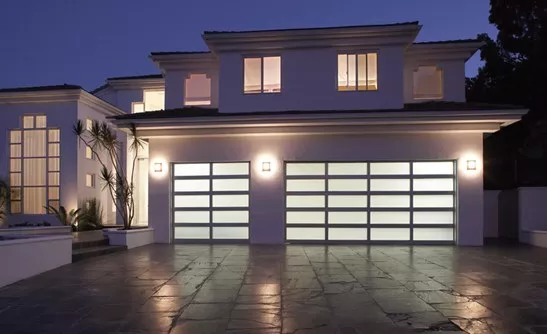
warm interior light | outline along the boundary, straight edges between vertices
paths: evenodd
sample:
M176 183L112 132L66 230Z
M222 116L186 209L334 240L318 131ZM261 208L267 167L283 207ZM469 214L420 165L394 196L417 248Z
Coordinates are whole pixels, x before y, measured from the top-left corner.
M269 162L262 162L262 171L265 172L270 172L271 170L271 163Z
M475 160L467 160L467 170L476 170L477 168L477 161Z
M163 164L160 162L156 162L158 163L154 163L154 172L162 172L163 170Z

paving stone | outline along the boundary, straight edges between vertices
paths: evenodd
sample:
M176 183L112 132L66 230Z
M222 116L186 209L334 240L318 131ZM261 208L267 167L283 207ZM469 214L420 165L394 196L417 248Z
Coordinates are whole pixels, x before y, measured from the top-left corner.
M448 317L464 318L468 319L483 318L491 317L496 315L493 311L476 302L464 302L462 303L452 303L432 304L436 309L443 314Z
M233 308L233 304L190 304L184 311L181 315L179 319L198 320L224 319L229 319L230 313Z

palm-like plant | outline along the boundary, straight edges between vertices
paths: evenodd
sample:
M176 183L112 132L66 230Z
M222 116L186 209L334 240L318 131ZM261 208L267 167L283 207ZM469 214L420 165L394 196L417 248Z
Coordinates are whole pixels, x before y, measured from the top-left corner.
M6 180L0 179L0 227L4 226L6 223L9 212L10 199L11 195L9 184Z
M118 213L123 221L124 229L130 229L135 216L134 183L134 176L139 150L144 148L144 144L143 140L137 137L137 132L136 127L133 123L129 128L129 148L135 153L133 159L130 163L130 170L126 169L126 163L122 159L126 156L122 154L123 144L118 138L117 133L107 122L102 122L94 121L90 130L85 129L84 123L80 120L73 126L73 132L78 136L79 140L90 148L97 159L101 166L100 178L104 183L103 189L108 189L116 207Z
M50 206L45 207L48 214L52 214L56 216L56 217L63 225L67 226L71 226L73 231L77 231L78 229L79 217L80 209L72 209L68 212L65 207L61 206L58 209L50 205Z
M91 198L80 203L80 209L78 227L78 231L98 230L103 228L103 210L100 201L95 198Z

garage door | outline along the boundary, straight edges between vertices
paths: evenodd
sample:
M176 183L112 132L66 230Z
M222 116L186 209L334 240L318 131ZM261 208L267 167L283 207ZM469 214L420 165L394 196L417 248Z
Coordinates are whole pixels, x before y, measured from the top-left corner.
M399 162L285 162L286 199L286 240L298 242L331 242L388 243L454 243L454 237L456 188L455 161L403 161Z
M223 241L243 241L249 239L249 162L238 162L236 163L179 163L173 164L172 175L173 181L172 190L174 241L195 241L200 242Z

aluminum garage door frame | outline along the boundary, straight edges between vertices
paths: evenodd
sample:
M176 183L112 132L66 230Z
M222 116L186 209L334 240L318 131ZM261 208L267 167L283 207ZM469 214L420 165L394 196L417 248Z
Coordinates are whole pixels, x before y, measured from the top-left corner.
M250 236L249 219L251 167L249 161L236 161L232 162L203 162L171 163L171 174L170 189L171 209L172 239L174 243L199 243L203 244L222 243L249 243ZM215 237L216 232L224 231L221 235L227 235L236 232L229 238ZM183 235L188 231L189 238L181 237L177 239L177 227ZM177 173L177 166L188 169L189 172ZM223 182L226 189L216 190ZM243 203L228 203L239 199ZM240 237L242 232L246 233L246 237ZM177 205L177 195L181 199ZM192 200L197 204L192 207ZM246 165L246 173L242 167ZM185 222L177 222L178 218ZM190 236L191 232L196 234ZM194 172L191 170L196 167ZM218 201L219 205L214 204Z
M285 222L284 232L286 243L341 244L424 244L430 245L439 244L455 244L456 240L457 202L457 165L456 160L419 160L385 161L380 160L376 161L285 161L283 171L284 178ZM366 196L366 206L358 208L329 208L329 198L333 195L357 195ZM389 208L371 207L371 196L381 196L406 195L409 201L408 207L400 208ZM409 222L404 224L390 224L371 223L371 214L376 212L402 212L409 213ZM399 191L371 191L371 180L409 180L409 190ZM415 207L414 199L418 195L434 196L447 195L452 195L452 207L428 207L422 202L419 207ZM408 240L371 240L371 231L376 228L388 231L398 228L403 229L410 229ZM408 174L388 175L371 175L371 164L392 164L400 163L408 164ZM331 212L353 212L366 213L366 222L345 224L341 223L333 224L328 224ZM287 231L291 228L302 228L305 234L306 229L315 228L324 228L324 236L323 240L287 239ZM287 223L289 212L319 212L324 214L324 223ZM324 173L313 175L287 175L287 167L291 164L324 164ZM311 191L292 191L288 189L289 180L324 180L325 190ZM366 229L366 239L346 240L329 240L329 228L338 231L345 229ZM324 207L288 207L289 196L323 196ZM329 191L329 180L342 180L366 182L366 190L358 191ZM329 175L329 165L364 164L367 172L359 175ZM452 184L451 190L414 190L415 180L423 180L440 179L445 180L445 184ZM414 165L424 167L424 163L439 163L452 164L452 173L425 174L422 169L418 175L414 172ZM450 223L445 222L441 224L429 223L414 223L415 214L427 216L421 212L433 213L447 212L446 217L452 217ZM446 232L452 228L452 240L415 240L416 231L426 233L433 231L433 229L442 229ZM428 184L425 180L422 184Z

